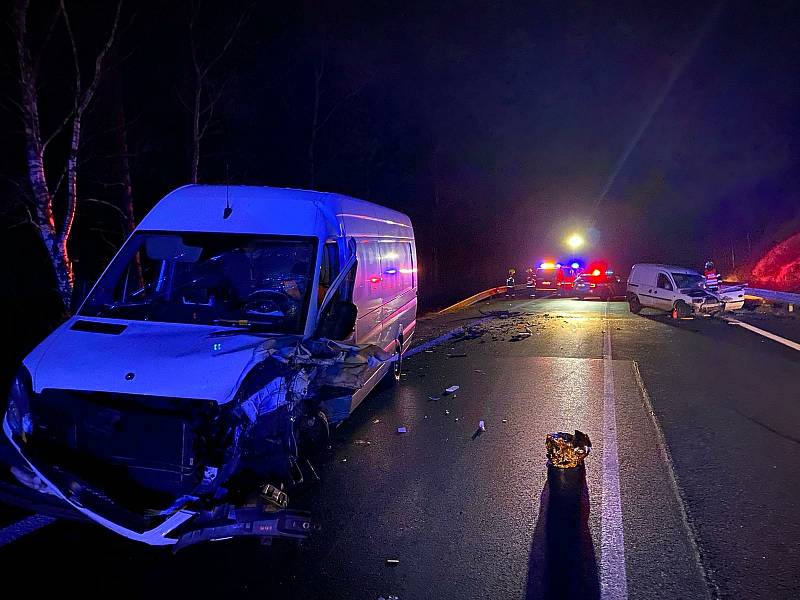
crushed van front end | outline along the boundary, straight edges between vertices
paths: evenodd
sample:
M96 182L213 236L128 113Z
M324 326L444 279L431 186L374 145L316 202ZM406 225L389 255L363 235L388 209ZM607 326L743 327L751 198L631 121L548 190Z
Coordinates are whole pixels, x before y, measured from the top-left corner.
M59 497L89 518L130 539L153 545L187 545L221 537L252 536L300 539L316 528L306 513L290 510L270 491L303 479L298 462L323 427L327 431L326 409L360 388L369 372L391 358L375 347L350 346L326 340L303 340L293 337L270 338L261 343L233 401L223 404L205 400L93 391L50 389L34 392L24 367L15 380L4 422L4 432L31 470L30 487Z

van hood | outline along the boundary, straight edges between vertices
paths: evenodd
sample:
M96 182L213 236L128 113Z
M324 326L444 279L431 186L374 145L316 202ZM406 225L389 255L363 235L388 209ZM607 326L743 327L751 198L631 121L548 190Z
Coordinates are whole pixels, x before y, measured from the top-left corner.
M264 337L247 334L211 335L215 332L226 331L224 327L212 326L73 317L56 330L25 359L24 363L30 372L34 391L38 393L47 388L121 393L210 400L223 404L231 400L243 375L249 370L256 348L264 342Z

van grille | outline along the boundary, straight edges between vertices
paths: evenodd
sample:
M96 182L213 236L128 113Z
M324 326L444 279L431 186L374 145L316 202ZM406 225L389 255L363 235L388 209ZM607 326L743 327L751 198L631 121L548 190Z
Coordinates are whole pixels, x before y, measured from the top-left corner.
M67 470L103 489L112 497L129 496L135 492L148 497L144 503L150 507L159 495L165 500L191 491L198 484L200 467L197 453L202 451L205 429L217 405L203 401L97 392L83 392L49 389L32 397L31 410L34 429L27 445L44 464Z

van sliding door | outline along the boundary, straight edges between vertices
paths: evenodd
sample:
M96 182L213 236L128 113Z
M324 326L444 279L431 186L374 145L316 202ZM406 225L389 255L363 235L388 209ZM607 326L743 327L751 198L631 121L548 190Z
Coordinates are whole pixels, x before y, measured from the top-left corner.
M357 239L357 258L358 262L353 299L358 308L358 316L356 326L356 344L379 344L381 338L383 294L379 243L374 239Z
M417 302L415 287L416 271L414 267L411 242L407 241L379 241L382 285L383 289L383 305L381 346L389 351L394 351L395 340L404 339L404 330L415 323Z

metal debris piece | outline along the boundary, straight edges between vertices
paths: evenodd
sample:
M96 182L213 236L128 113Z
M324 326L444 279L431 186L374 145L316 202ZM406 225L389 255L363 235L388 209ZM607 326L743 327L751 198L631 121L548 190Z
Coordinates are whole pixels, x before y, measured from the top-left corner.
M486 430L486 428L484 420L480 420L478 425L478 429L483 432L487 431Z
M446 409L445 412L446 415L449 415L450 413L450 411Z
M374 421L373 419L373 424L377 424L381 422L381 420L379 419L375 419Z
M446 395L454 393L460 389L460 386L456 385L454 385L449 387L444 390L442 395Z
M591 452L591 443L588 435L578 430L573 434L561 432L548 434L545 442L548 461L548 465L562 469L579 467L583 465L585 457Z
M503 423L507 423L507 419L502 419L501 423L502 422Z
M458 422L459 420L458 416L457 418L456 416L455 421Z
M398 559L391 559L387 558L384 563L388 566L395 566L400 564L400 560Z
M262 489L259 496L268 503L280 509L285 509L288 505L288 495L281 490L270 484L266 484Z
M398 434L402 434L407 433L407 428L403 426L397 428L397 432Z

